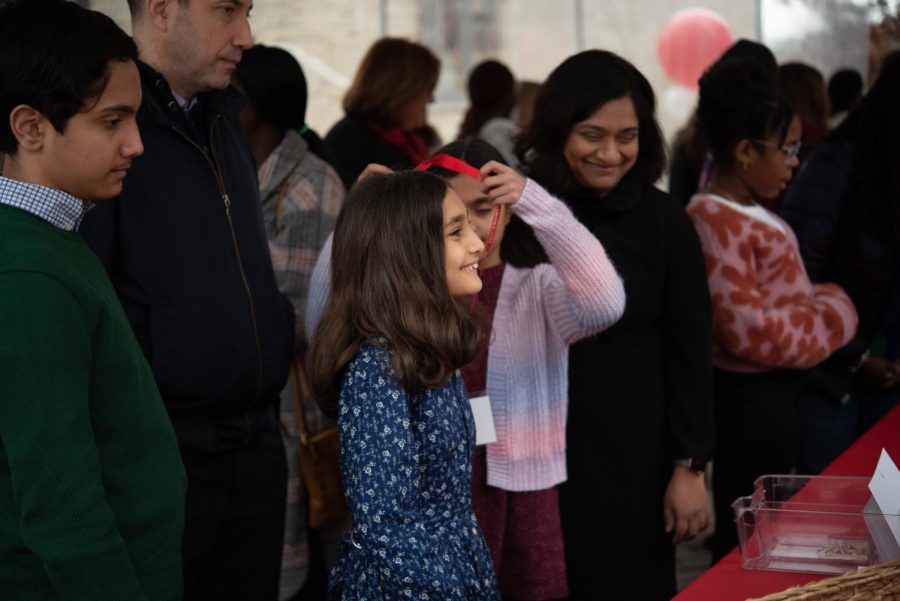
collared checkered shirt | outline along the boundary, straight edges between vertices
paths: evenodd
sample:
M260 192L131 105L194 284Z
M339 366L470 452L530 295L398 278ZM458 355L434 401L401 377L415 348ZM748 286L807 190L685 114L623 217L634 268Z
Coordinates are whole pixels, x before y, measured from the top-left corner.
M0 176L0 204L15 207L38 216L57 228L69 231L77 230L86 212L91 208L92 204L85 202L78 198L63 191L39 185L6 178Z

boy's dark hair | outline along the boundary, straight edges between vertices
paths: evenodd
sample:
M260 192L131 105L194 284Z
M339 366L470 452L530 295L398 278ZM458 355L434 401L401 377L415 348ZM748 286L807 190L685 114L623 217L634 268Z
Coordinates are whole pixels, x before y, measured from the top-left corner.
M779 135L779 145L783 144L789 127L795 113L785 100L778 95L776 78L755 61L744 58L735 58L717 63L704 74L699 83L698 115L711 152L717 164L726 169L733 167L735 160L733 150L741 140L750 139L756 144L774 135Z
M335 415L340 392L341 375L366 340L381 339L394 355L394 365L398 380L410 394L445 384L458 368L473 359L479 347L480 333L478 322L465 306L450 295L446 277L443 205L448 188L447 182L429 172L403 171L387 175L370 176L356 183L350 191L338 218L333 241L331 292L320 323L313 337L308 360L312 393L326 414Z
M113 60L125 61L137 59L137 50L133 40L107 16L64 0L9 0L0 3L0 151L14 156L18 148L18 143L10 127L9 116L16 106L27 105L42 113L57 131L63 132L70 118L85 107L87 103L101 95L110 77L109 62Z
M663 174L666 164L666 154L663 136L655 117L655 95L649 82L630 62L611 52L598 50L588 50L568 58L551 73L540 89L535 104L533 122L518 142L516 151L525 169L526 173L554 194L564 195L580 187L574 178L563 154L563 150L574 125L588 118L608 102L625 97L631 98L639 123L639 155L631 171L648 184L654 184Z

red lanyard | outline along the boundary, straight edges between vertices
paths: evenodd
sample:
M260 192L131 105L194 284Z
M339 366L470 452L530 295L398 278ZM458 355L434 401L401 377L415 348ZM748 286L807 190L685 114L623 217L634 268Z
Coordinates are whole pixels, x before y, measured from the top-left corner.
M478 169L459 159L445 154L440 154L418 164L413 170L424 171L433 166L440 167L459 174L466 175L480 181L480 173Z

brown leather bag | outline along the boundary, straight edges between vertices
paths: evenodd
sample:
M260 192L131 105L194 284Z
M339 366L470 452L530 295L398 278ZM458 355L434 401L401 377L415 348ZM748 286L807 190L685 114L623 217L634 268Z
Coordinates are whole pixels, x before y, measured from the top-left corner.
M346 515L348 510L342 487L340 464L339 433L336 424L310 437L302 404L302 398L311 399L304 369L301 362L295 360L291 372L291 381L294 394L296 422L299 436L298 453L299 463L308 501L308 524L310 528L316 529L336 523Z

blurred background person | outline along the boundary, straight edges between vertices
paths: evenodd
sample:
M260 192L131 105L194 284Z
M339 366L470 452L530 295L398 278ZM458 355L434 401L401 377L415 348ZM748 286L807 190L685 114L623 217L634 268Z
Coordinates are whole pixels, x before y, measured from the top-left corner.
M862 100L864 83L861 75L856 69L840 69L832 75L828 82L828 93L830 105L829 128L836 128L853 108Z
M289 52L280 48L257 45L245 52L233 75L234 84L247 98L248 104L237 116L247 136L258 168L263 217L278 288L292 301L297 316L296 325L297 366L301 364L309 338L303 327L310 275L324 243L334 227L344 196L344 188L335 170L312 149L315 144L321 153L324 148L318 136L306 127L307 85L301 66ZM306 582L313 555L323 561L327 570L335 562L339 539L348 526L345 522L313 533L308 527L306 493L298 462L298 433L293 388L289 382L281 395L280 416L288 466L288 488L280 592L281 600L294 599ZM334 423L321 413L312 398L303 402L307 428L311 435ZM323 573L319 572L320 590L324 595Z
M533 81L519 81L516 87L516 101L512 116L515 123L520 131L525 131L530 125L533 118L534 104L541 84Z
M366 53L343 100L345 116L332 127L325 138L325 145L346 188L352 185L368 164L377 163L393 168L407 168L416 165L426 158L430 148L437 145L436 135L427 123L427 105L431 103L440 72L440 61L426 46L399 38L382 38L374 43Z
M858 333L846 346L813 371L808 387L802 395L800 473L818 473L900 401L897 385L900 378L900 277L900 147L896 142L900 133L900 56L896 53L886 59L884 69L872 88L799 173L785 200L784 217L796 231L807 273L813 282L835 281L846 289L857 308L860 322Z
M781 65L778 70L778 94L785 100L798 117L802 126L801 147L798 157L800 166L810 156L829 131L828 120L830 113L830 101L822 72L812 66L801 62L789 62Z
M511 117L516 101L515 79L512 72L503 64L495 60L486 60L475 66L469 76L467 86L470 105L466 111L458 135L459 140L477 137L487 142L500 152L506 164L515 167L519 164L514 153L513 140L520 130Z

